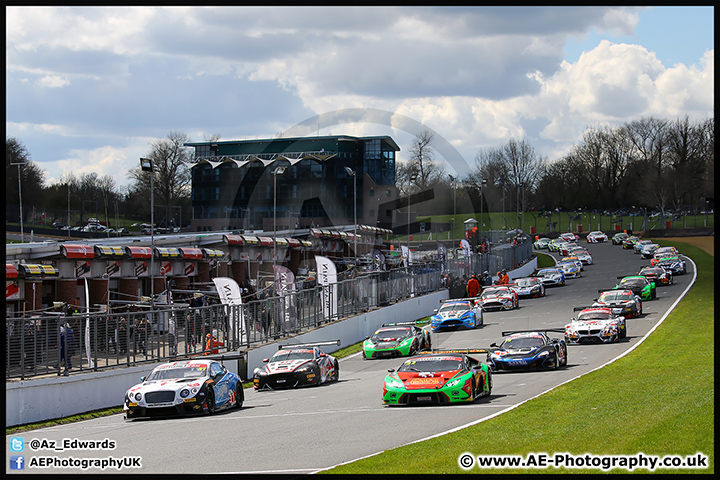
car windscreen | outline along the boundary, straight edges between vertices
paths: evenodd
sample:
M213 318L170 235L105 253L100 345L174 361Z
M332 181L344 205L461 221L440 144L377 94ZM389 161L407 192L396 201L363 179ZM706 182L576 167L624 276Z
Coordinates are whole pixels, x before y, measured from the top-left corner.
M386 341L402 339L407 337L411 335L411 330L408 328L404 328L400 329L385 329L376 331L372 338L374 340L382 340Z
M539 283L538 279L524 278L517 278L519 279L515 279L516 286L517 285L523 287L538 285Z
M461 370L463 366L462 358L456 357L431 357L427 358L416 358L406 361L398 370L398 372L437 372Z
M581 312L578 316L578 320L607 320L612 318L612 316L609 312L595 311L589 312Z
M274 354L270 360L270 362L277 362L291 360L309 360L314 358L313 350L286 350L288 351L281 350Z
M183 378L197 378L207 376L207 368L204 366L192 367L184 367L166 368L160 367L156 369L149 375L145 381L161 380L165 380Z
M465 312L470 311L469 305L465 304L451 304L449 305L444 305L439 309L439 313L443 313L456 312L461 314Z
M541 337L515 337L506 339L500 346L501 348L508 349L533 348L542 347L544 343Z
M599 301L604 303L609 302L613 302L628 301L633 299L632 294L627 292L605 292L599 297Z
M624 287L633 288L637 288L645 286L647 284L647 280L644 278L626 278L621 281L620 285Z
M499 288L487 288L483 292L482 291L481 298L485 298L490 296L503 295L507 294L509 292L505 289Z

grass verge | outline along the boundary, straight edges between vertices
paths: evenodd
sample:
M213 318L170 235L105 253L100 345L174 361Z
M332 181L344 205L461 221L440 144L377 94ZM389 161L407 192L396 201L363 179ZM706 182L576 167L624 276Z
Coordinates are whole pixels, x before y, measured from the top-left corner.
M714 258L698 248L681 242L672 242L683 254L692 257L698 268L697 282L664 322L633 352L602 368L561 386L515 409L477 425L437 438L396 448L371 457L333 468L322 473L438 474L461 473L600 473L597 469L548 468L542 469L524 468L480 469L476 466L466 471L458 466L460 454L519 456L542 452L552 455L558 453L605 455L693 455L699 452L708 457L708 469L656 469L654 473L714 473ZM657 244L672 244L658 239ZM626 473L621 468L612 473Z

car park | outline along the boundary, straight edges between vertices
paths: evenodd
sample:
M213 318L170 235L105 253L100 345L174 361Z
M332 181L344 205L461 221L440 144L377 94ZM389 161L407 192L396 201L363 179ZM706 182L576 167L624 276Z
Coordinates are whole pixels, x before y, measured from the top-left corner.
M430 326L418 327L415 322L397 322L392 323L384 324L375 331L373 335L365 339L363 343L362 358L366 359L389 358L401 356L411 356L420 351L427 350L431 348Z
M236 374L231 372L220 362L210 359L191 359L157 365L147 377L141 378L141 382L126 391L123 406L124 413L127 419L189 414L213 413L218 410L229 408L241 408L244 400L244 393L241 380Z
M476 358L475 354L484 354L488 351L484 349L461 349L456 350L444 350L422 353L407 359L397 370L389 369L384 381L382 396L384 405L413 405L469 403L475 402L478 398L489 396L492 391L492 373L489 366Z
M553 370L559 367L567 365L567 345L563 339L549 337L546 332L555 332L564 333L565 329L548 329L540 331L536 330L501 332L504 339L499 346L493 342L488 350L487 361L493 371L504 370L523 370L530 369Z
M480 304L476 304L476 298L470 299L455 299L443 301L441 306L431 316L431 328L433 332L437 332L442 329L449 328L463 327L469 329L473 329L483 325L483 310Z
M626 337L627 330L625 317L613 313L612 308L600 307L575 307L573 311L579 311L577 317L573 318L570 323L565 326L565 340L568 344L591 343L606 343L617 342L622 338Z
M280 345L278 351L270 358L263 359L264 365L255 369L253 376L253 387L257 390L288 388L307 386L316 386L330 382L335 382L339 380L339 366L338 361L334 356L327 354L320 349L321 346L330 345L340 345L340 340L332 341L291 345Z

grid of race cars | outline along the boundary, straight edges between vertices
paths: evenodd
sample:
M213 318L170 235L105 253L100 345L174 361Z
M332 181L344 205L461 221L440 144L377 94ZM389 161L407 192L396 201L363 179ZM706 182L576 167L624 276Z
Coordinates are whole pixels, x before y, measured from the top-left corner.
M552 240L542 238L533 242L536 249L560 253L556 267L539 269L532 276L514 279L510 284L485 286L477 297L445 300L430 317L430 322L400 322L384 324L362 343L362 360L406 358L397 369L389 368L383 384L382 401L384 405L410 405L467 403L492 394L492 373L507 371L552 370L566 366L568 362L568 345L594 343L616 343L627 336L627 319L643 315L643 302L655 299L658 288L673 285L673 276L685 274L688 268L674 247L662 247L626 234L612 236L612 243L650 260L650 265L641 265L636 275L617 276L616 285L598 291L598 295L583 305L572 307L576 314L563 329L540 329L502 332L503 340L486 348L432 349L430 333L451 329L474 329L484 325L483 312L517 309L522 299L545 297L546 289L563 287L568 279L581 277L581 271L593 262L590 252L579 244L579 237L569 232ZM158 365L151 374L125 393L124 408L127 419L188 414L211 414L221 409L242 407L244 397L241 379L216 360L196 358ZM253 372L253 386L258 391L319 385L339 381L339 360L322 350L323 346L340 344L336 340L303 345L281 345L276 353ZM607 242L609 237L601 232L590 232L588 243Z

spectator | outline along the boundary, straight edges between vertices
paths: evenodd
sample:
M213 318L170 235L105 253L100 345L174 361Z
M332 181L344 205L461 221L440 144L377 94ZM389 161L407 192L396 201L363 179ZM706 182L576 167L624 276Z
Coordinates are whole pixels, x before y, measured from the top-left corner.
M147 326L146 322L144 318L140 318L136 326L135 331L136 338L137 342L137 350L141 352L145 355L147 355L146 345L147 335Z
M123 355L127 353L128 335L128 331L127 322L125 318L121 317L118 329L118 339L120 351L120 354Z
M64 376L68 376L69 372L72 368L72 363L71 358L74 351L73 345L74 341L74 334L68 323L61 323L60 330L60 364L55 367L58 371L65 367L63 374Z

